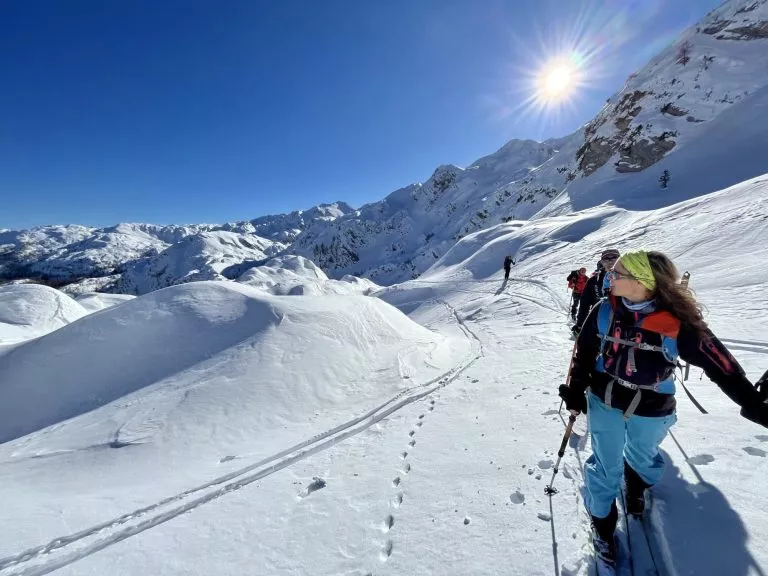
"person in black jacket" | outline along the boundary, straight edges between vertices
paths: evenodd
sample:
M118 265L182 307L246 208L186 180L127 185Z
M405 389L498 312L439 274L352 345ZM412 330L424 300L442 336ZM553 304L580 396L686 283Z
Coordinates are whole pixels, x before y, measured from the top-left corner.
M508 280L511 268L511 266L515 264L515 262L510 255L507 255L504 260L503 266L505 274L504 279L505 281Z
M615 249L607 249L602 252L600 260L597 265L597 272L589 279L580 299L577 318L572 330L577 336L591 308L603 297L607 295L607 283L605 279L606 272L610 271L620 255L619 251Z
M677 356L700 368L736 403L742 407L741 415L768 428L768 404L746 377L742 368L704 322L700 307L686 288L677 283L678 273L672 262L663 253L639 251L623 255L608 274L612 293L591 310L577 339L570 377L570 386L561 385L560 394L572 414L587 411L593 452L585 464L585 505L592 519L593 541L597 554L607 562L615 562L614 533L617 519L616 496L624 476L627 514L641 515L644 507L644 492L661 478L664 466L659 446L676 419L675 385L673 377Z

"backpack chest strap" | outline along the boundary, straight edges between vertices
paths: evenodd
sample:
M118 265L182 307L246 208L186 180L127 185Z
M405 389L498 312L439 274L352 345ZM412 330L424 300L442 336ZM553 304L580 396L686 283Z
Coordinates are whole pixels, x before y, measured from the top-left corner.
M663 348L659 346L651 345L646 343L633 341L615 337L606 334L604 337L604 340L617 343L636 348L643 350L660 352L664 352Z

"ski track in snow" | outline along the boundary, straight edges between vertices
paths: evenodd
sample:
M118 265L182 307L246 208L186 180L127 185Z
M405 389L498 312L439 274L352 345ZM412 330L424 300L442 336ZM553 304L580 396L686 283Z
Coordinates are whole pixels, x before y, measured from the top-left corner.
M452 369L422 385L407 388L386 402L364 414L296 445L250 465L217 478L207 483L164 499L156 503L72 534L56 538L46 544L28 549L14 555L0 559L0 576L36 576L43 575L78 561L106 548L161 524L231 492L239 489L309 457L361 432L395 412L429 395L454 381L484 354L481 341L459 316L456 310L447 302L438 300L448 311L471 344L470 353ZM390 540L381 553L388 558L392 551L392 544ZM396 488L401 481L399 476L392 481ZM409 447L415 446L412 431ZM393 498L402 502L402 493ZM200 496L187 500L191 496L202 492Z
M378 557L382 563L387 562L396 548L393 537L396 533L396 512L403 504L405 492L403 484L413 469L409 451L416 446L415 436L424 423L426 416L435 409L435 399L430 399L426 413L420 413L414 425L409 431L407 447L399 455L399 472L393 479L391 484L394 494L388 501L389 513L381 523L381 529L387 538L382 542ZM489 304L496 302L502 295L528 301L552 312L568 315L568 309L556 292L542 281L520 278L512 281L527 282L543 290L555 306L549 306L531 296L505 290L506 281L501 291L496 293L476 310L465 316L464 320L472 320ZM455 317L461 328L468 331L479 345L481 352L475 359L480 359L484 354L482 350L482 339L470 330L458 316L454 308L444 301L440 301ZM554 526L554 513L545 518L552 526L553 552L557 575L561 573L557 553L557 543ZM576 442L570 444L576 451L580 469L582 465L579 452L585 448L586 436L579 436L574 433L573 438ZM550 458L538 461L537 468L541 471L549 471L555 464ZM520 491L510 494L510 501L515 504L521 504L526 498ZM563 469L563 476L573 483L579 481ZM544 413L543 416L550 416L561 412L552 410ZM470 517L464 517L465 526L471 522ZM550 511L552 511L552 502L550 497Z
M394 541L389 534L395 525L395 518L394 513L402 504L404 499L403 480L412 472L412 465L408 459L410 450L416 446L416 432L423 426L427 413L434 411L436 400L431 398L425 412L421 412L414 425L408 433L407 448L398 454L400 462L398 468L399 472L393 479L391 484L394 494L389 500L388 505L391 510L382 523L382 531L388 536L383 543L379 555L380 562L386 562L392 554L394 549ZM459 326L465 334L471 336L472 342L478 346L478 353L471 362L464 367L461 372L468 368L484 355L482 343L479 337L470 329L466 325L452 306L444 301L439 301L457 321ZM459 375L457 372L454 378ZM464 523L468 523L467 518Z

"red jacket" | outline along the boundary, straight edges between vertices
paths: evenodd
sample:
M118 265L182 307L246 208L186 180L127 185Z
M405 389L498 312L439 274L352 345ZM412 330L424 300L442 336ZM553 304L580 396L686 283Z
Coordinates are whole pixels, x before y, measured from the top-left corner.
M574 294L581 294L584 290L589 279L586 274L580 274L576 280L572 287Z

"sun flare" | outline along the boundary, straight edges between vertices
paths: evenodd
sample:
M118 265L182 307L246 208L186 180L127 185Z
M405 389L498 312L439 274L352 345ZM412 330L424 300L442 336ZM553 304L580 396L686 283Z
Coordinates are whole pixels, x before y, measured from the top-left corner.
M540 72L538 85L539 97L547 103L561 102L568 99L573 93L577 83L575 68L568 63L558 62L547 66Z

